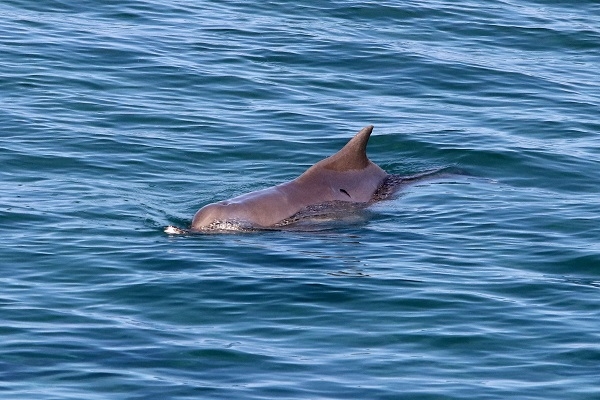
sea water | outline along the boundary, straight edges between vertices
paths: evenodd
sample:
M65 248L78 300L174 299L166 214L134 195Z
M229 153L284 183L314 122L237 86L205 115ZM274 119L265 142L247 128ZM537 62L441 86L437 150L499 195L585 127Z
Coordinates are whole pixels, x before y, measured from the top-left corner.
M261 2L150 0L126 1L6 0L0 4L0 393L2 399L270 399L274 398L319 399L600 399L600 5L594 1L335 1ZM186 227L200 206L296 178L312 164L338 151L360 128L376 125L368 147L369 158L390 173L411 175L433 168L457 167L469 173L466 177L425 182L405 188L396 198L374 205L355 218L318 230L175 236L162 231L169 225Z

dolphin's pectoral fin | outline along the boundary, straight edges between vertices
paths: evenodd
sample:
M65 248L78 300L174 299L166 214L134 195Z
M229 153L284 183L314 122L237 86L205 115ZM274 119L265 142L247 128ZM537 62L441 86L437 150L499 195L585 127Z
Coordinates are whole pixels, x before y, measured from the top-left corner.
M340 192L345 194L349 197L352 198L348 192L344 189L339 189Z

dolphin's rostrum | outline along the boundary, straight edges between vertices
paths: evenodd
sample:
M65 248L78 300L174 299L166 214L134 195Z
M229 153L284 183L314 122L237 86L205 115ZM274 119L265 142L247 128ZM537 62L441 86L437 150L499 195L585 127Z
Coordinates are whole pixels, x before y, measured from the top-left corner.
M279 228L298 221L304 210L318 209L322 205L368 205L373 202L387 198L403 183L432 173L427 173L409 177L389 174L368 159L365 151L374 126L367 126L360 131L337 153L315 164L294 180L275 186L204 206L195 214L189 231L194 232L234 229L258 229ZM184 233L189 232L170 226L164 230L168 233Z

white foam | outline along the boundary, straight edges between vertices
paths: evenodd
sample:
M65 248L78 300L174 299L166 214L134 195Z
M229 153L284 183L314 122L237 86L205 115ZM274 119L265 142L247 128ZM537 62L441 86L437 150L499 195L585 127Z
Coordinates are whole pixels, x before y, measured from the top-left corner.
M185 230L178 228L174 226L167 226L164 230L165 233L170 234L185 234L186 232Z

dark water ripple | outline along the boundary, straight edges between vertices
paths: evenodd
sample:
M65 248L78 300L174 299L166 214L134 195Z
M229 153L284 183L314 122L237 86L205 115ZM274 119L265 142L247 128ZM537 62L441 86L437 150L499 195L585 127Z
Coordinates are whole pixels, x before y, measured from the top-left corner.
M0 397L9 399L208 398L376 398L589 399L599 397L600 209L598 193L600 84L600 8L594 0L569 3L548 0L472 2L435 1L417 4L324 1L249 3L225 1L187 3L174 0L115 1L7 0L0 7L0 212L3 243L0 252ZM369 146L370 158L391 173L407 174L454 165L466 174L410 186L394 200L377 204L355 220L317 231L170 237L162 233L165 225L187 226L194 212L204 204L292 179L313 163L339 149L352 134L368 123L377 126Z

